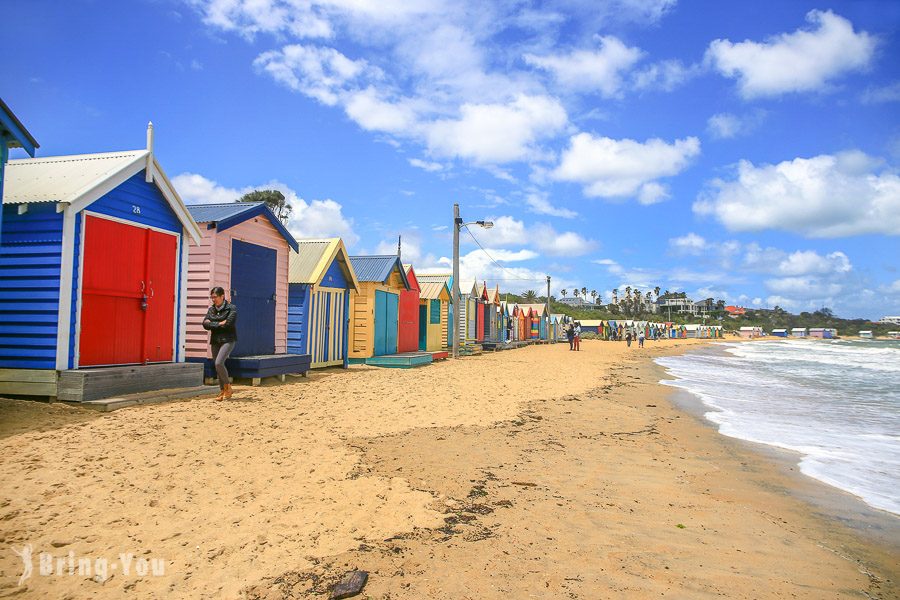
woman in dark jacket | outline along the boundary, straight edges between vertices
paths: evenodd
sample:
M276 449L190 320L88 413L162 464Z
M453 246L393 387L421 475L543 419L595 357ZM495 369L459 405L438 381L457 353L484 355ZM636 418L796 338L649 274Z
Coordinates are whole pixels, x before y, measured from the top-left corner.
M234 348L237 340L236 328L237 310L233 304L225 300L223 287L214 287L210 293L211 304L201 326L210 331L210 346L220 387L220 393L215 400L228 399L232 397L232 390L225 362Z

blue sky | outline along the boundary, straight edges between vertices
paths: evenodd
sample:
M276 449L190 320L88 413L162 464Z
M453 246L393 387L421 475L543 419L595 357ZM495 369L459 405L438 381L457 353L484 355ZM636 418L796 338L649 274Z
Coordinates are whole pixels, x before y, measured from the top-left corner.
M448 270L452 202L459 202L465 220L494 219L493 230L472 229L496 264L463 232L463 281L477 277L512 291L541 288L545 272L553 276L553 290L587 287L608 300L612 288L668 289L749 306L780 306L796 311L828 306L844 317L900 314L900 3L885 1L821 2L681 2L666 0L468 2L464 0L231 0L29 1L0 0L8 52L2 75L2 96L41 143L40 156L142 148L148 119L155 123L157 157L187 202L229 201L246 189L277 186L296 206L290 227L299 236L342 235L355 253L392 252L402 234L404 258L423 270Z

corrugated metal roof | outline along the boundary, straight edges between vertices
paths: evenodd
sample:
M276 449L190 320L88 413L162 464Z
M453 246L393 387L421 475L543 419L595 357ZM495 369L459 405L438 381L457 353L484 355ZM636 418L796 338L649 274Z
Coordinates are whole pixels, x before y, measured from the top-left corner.
M256 207L265 204L262 202L232 202L230 203L190 205L186 206L196 222L200 223L213 222L221 221L251 210Z
M527 310L529 309L542 315L546 313L546 304L539 304L535 303L529 304L523 304L518 304L519 307Z
M297 240L298 251L290 253L289 276L289 283L315 284L319 283L336 257L341 263L346 264L348 279L353 289L358 289L358 281L353 267L347 255L341 238L327 238L325 239L305 239Z
M398 256L394 255L375 255L371 256L351 256L349 257L355 273L359 281L364 282L386 282L394 268L398 269L402 279L406 288L409 289L409 284L404 270Z
M20 159L8 161L5 170L2 203L62 202L73 202L96 186L147 157L148 150L47 157L35 159Z
M432 300L440 299L443 290L447 290L448 299L450 295L449 287L448 289L446 283L439 281L435 281L423 282L420 278L419 282L420 288L420 298Z

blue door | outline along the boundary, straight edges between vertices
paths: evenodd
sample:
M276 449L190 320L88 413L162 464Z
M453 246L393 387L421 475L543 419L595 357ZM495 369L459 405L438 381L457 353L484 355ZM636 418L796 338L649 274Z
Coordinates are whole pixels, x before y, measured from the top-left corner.
M399 295L376 290L374 316L375 325L374 346L374 355L377 356L396 353L399 319Z
M231 300L238 309L237 331L238 341L232 356L249 356L274 354L275 346L276 250L237 240L232 240Z

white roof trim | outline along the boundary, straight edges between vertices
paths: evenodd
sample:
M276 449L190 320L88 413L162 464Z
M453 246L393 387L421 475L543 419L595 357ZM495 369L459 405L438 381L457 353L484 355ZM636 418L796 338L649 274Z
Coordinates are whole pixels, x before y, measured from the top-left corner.
M84 160L121 158L106 170L99 173L94 179L73 192L59 195L66 197L55 197L45 189L46 198L18 199L4 198L5 202L11 204L27 204L33 202L54 202L69 203L73 212L79 212L146 168L148 164L152 165L150 176L182 224L185 231L197 246L203 237L200 229L189 213L174 187L154 156L147 150L135 151L80 155L48 157L10 161L7 166L26 168L32 165L39 166L54 162L64 162Z

